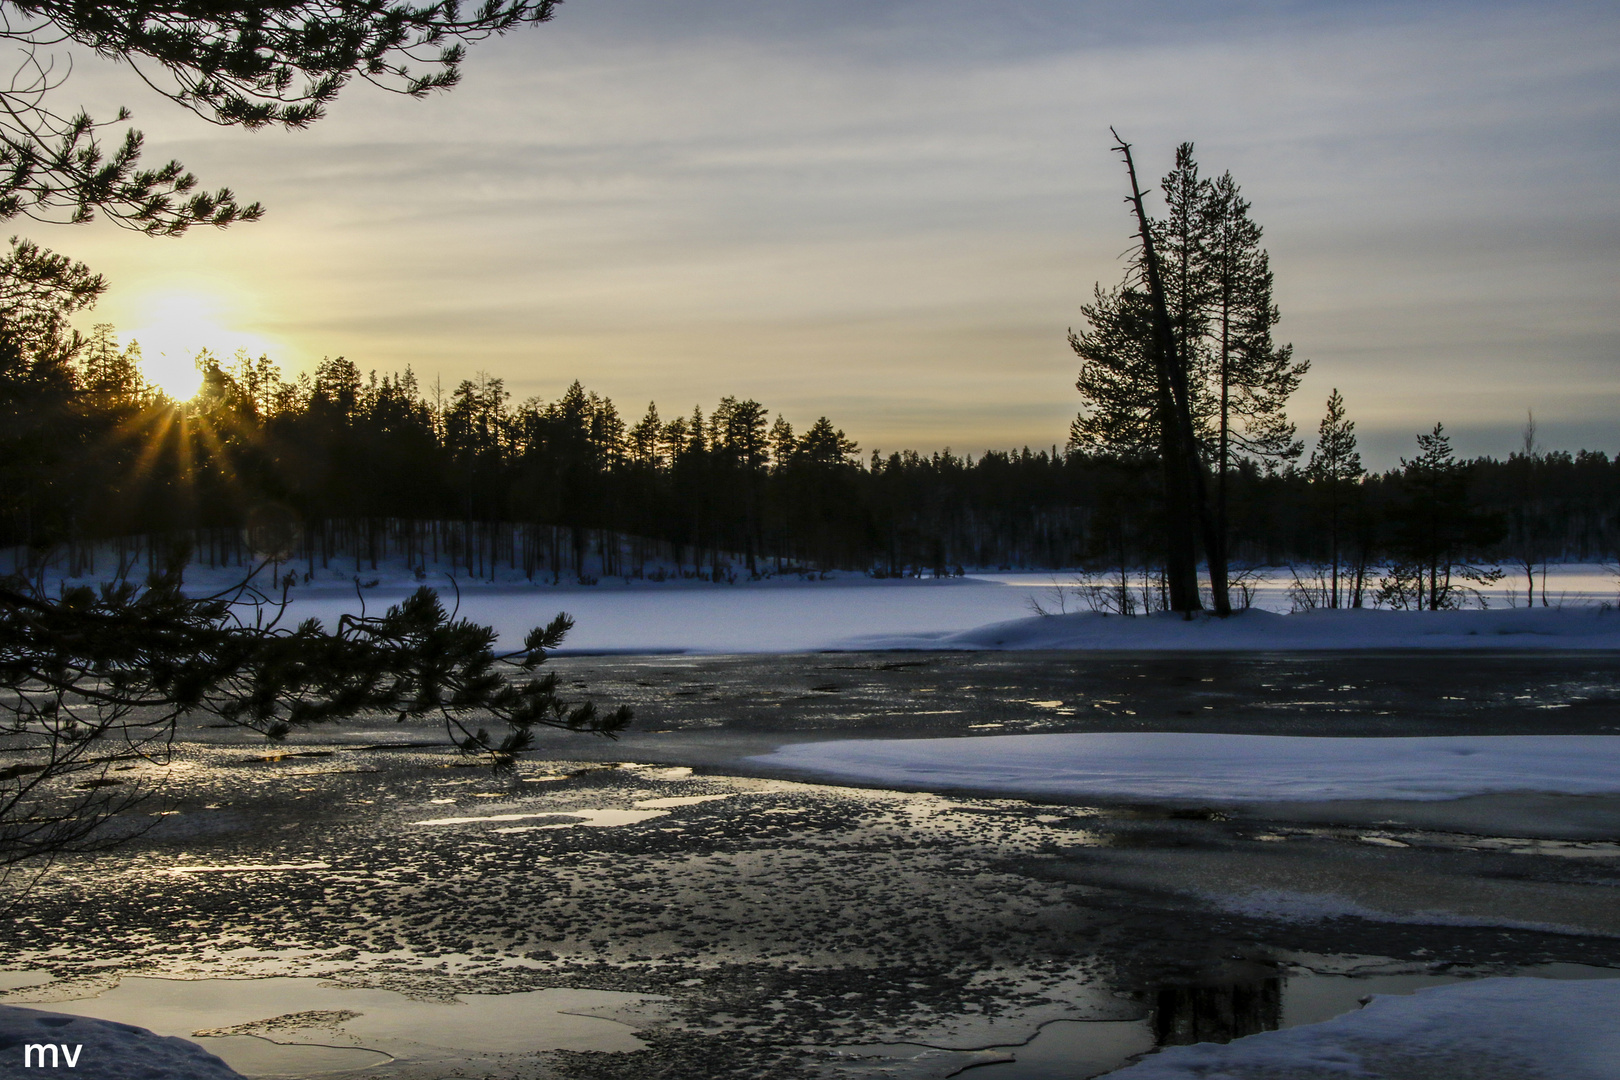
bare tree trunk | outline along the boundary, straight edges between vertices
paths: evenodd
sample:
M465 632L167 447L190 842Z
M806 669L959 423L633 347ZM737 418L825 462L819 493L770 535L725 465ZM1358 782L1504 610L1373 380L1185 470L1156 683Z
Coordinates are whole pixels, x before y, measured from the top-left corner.
M1157 373L1160 440L1166 499L1166 581L1170 610L1188 613L1201 609L1197 575L1197 534L1201 523L1207 552L1213 552L1214 524L1209 514L1190 411L1186 373L1179 357L1151 230L1144 209L1129 145L1115 133L1117 151L1123 153L1131 185L1131 201L1138 221L1144 265L1153 314L1155 364Z

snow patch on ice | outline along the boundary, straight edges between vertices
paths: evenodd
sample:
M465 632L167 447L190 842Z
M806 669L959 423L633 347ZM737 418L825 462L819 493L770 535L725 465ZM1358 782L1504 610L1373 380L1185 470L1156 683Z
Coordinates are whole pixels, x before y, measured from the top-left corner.
M1205 1043L1164 1049L1127 1068L1108 1074L1109 1080L1279 1080L1306 1080L1351 1076L1420 1076L1428 1080L1479 1080L1483 1078L1557 1078L1561 1080L1614 1080L1620 1056L1620 980L1561 981L1521 977L1488 979L1421 990L1412 995L1376 996L1365 1008L1321 1023L1254 1035L1223 1045Z
M922 739L850 740L790 744L747 760L768 767L909 788L994 790L1013 793L1138 799L1231 802L1361 799L1440 800L1489 793L1523 791L1571 794L1620 794L1620 736L1488 736L1359 738L1144 732L1009 735Z

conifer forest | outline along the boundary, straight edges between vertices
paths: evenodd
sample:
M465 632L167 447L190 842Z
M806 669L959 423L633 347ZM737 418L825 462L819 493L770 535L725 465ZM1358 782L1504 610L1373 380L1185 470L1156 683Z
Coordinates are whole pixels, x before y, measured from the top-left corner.
M294 538L283 558L312 567L346 561L359 573L387 558L457 563L473 578L507 565L538 581L575 581L591 555L609 558L602 572L638 578L655 565L702 577L841 568L884 574L957 572L962 567L1134 569L1159 563L1162 506L1152 454L1070 445L975 453L862 450L826 416L798 428L757 401L727 396L711 408L665 414L654 404L629 422L613 401L573 383L559 399L514 402L498 376L464 381L446 393L424 390L414 374L366 374L341 357L289 382L266 360L205 361L204 391L179 405L142 386L133 359L102 326L85 341L12 355L4 403L0 543L61 554L83 574L98 545L191 546L198 561L237 564L274 547L278 529ZM1423 435L1400 469L1363 474L1342 400L1336 394L1323 419L1316 454L1276 462L1241 456L1223 470L1232 565L1336 564L1347 583L1370 565L1422 561L1439 548L1451 561L1522 564L1610 558L1620 545L1620 462L1601 452L1517 452L1505 459L1457 460L1441 427Z

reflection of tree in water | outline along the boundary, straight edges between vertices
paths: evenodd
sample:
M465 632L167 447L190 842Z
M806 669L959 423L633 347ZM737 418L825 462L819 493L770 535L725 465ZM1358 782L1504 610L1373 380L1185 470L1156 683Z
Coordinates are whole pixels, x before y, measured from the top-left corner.
M1282 979L1274 975L1216 984L1194 985L1167 985L1156 991L1153 1034L1157 1045L1188 1045L1200 1042L1224 1042L1265 1031L1276 1030L1281 1023Z

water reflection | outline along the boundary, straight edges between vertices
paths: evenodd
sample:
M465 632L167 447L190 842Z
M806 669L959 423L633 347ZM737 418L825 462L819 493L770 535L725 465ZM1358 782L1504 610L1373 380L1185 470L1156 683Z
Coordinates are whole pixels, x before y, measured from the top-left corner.
M915 1042L839 1047L834 1051L850 1061L841 1071L847 1076L913 1078L962 1075L987 1080L1083 1080L1113 1071L1159 1047L1204 1042L1223 1042L1282 1027L1285 979L1273 969L1265 968L1231 977L1166 985L1136 994L1150 1014L1138 1020L1058 1020L1047 1022L1026 1042L955 1050ZM1356 1007L1352 998L1346 1008Z
M1150 1013L1140 1021L1116 1022L1061 1020L1044 1025L1027 1044L990 1047L980 1053L1002 1053L1013 1060L974 1065L967 1075L984 1080L1084 1080L1121 1068L1133 1060L1161 1047L1206 1042L1224 1043L1250 1035L1324 1020L1357 1009L1370 993L1407 994L1426 987L1463 981L1463 974L1425 974L1330 975L1296 968L1286 973L1264 967L1164 985L1133 994ZM1610 975L1607 969L1581 969L1567 964L1568 970L1534 972L1549 977L1580 978Z
M1283 979L1276 974L1214 984L1168 985L1160 988L1152 995L1154 1039L1157 1046L1188 1045L1203 1042L1224 1042L1265 1031L1277 1030L1282 1024Z

